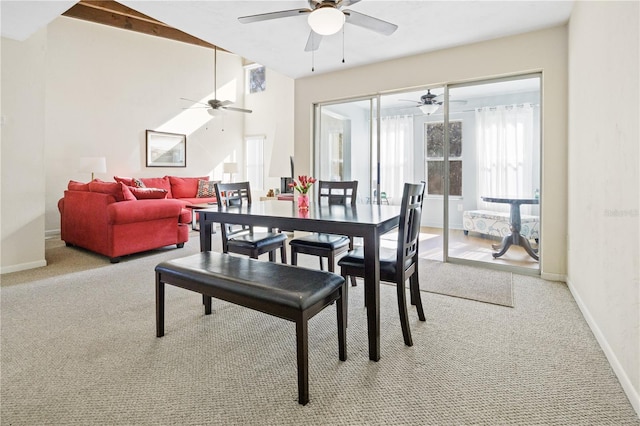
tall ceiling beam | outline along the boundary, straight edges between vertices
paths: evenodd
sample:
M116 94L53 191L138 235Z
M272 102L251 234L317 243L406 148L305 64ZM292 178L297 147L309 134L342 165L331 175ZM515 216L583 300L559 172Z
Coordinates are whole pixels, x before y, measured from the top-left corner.
M78 3L64 13L62 15L79 19L145 34L174 40L214 49L216 46L212 44L171 27L161 22L134 10L113 0L80 0Z

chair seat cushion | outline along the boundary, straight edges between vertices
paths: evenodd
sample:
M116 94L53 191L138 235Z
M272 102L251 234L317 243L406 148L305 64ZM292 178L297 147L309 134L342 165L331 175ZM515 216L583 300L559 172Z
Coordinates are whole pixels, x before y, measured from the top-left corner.
M381 278L385 278L385 276L393 276L396 272L396 250L384 248L380 248L379 256L380 258L380 270ZM342 267L355 268L361 268L364 275L364 250L361 246L353 250L339 260L338 265Z
M285 234L268 232L258 232L251 234L249 233L234 237L228 240L228 245L249 248L255 248L259 249L268 246L280 244L284 244L287 238Z
M322 248L328 250L335 250L346 246L350 243L349 237L342 235L315 233L309 235L291 240L289 244L292 246L309 246L317 248Z

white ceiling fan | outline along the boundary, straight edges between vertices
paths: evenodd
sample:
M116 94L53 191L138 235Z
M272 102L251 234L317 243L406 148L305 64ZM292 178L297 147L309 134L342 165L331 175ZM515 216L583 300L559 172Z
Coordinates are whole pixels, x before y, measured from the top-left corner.
M226 110L247 113L252 113L252 110L229 106L234 103L229 100L222 101L217 99L217 46L214 50L214 99L210 99L205 103L185 98L181 98L182 100L186 100L202 106L197 106L188 108L186 109L201 108L207 108L207 111L210 115L215 116L220 115L221 110Z
M311 31L304 51L314 51L318 49L323 36L337 33L347 23L362 27L384 35L391 35L399 26L383 20L351 10L343 9L343 8L357 3L361 0L308 0L309 8L305 8L272 12L241 17L237 19L242 23L250 23L262 21L297 16L307 16Z

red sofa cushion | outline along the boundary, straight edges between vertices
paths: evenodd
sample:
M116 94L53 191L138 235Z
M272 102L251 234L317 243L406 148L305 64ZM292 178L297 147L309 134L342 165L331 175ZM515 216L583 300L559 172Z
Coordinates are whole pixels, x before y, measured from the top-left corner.
M167 190L167 198L173 198L170 181L168 176L165 176L161 178L140 178L139 180L148 188L158 188Z
M133 183L133 178L129 177L124 177L114 176L114 180L117 182L120 182L126 185L127 186L135 186Z
M208 177L185 177L169 176L169 179L171 187L171 198L187 198L196 197L198 190L198 184L199 180L203 180L208 181Z
M89 185L88 183L84 183L72 180L70 180L68 184L68 190L81 191L89 191Z
M88 184L89 189L91 192L95 192L113 195L116 201L135 200L135 197L131 193L126 185L119 182L106 182L100 181L96 179Z

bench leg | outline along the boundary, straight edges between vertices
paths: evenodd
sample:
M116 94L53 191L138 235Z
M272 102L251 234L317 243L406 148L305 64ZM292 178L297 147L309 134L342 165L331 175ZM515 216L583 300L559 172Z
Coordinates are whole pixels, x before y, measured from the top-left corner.
M212 312L212 298L209 296L207 296L203 295L203 301L205 308L205 315L210 315Z
M346 328L347 306L347 298L346 296L348 287L345 280L345 283L340 290L340 296L336 303L337 317L338 334L339 352L339 359L342 361L346 361L347 357L346 336Z
M156 273L156 321L157 337L162 337L164 334L164 313L165 291L165 283L161 281L159 273Z
M300 405L305 405L309 402L308 363L308 324L306 318L301 318L296 323L297 356L298 384L298 400Z

